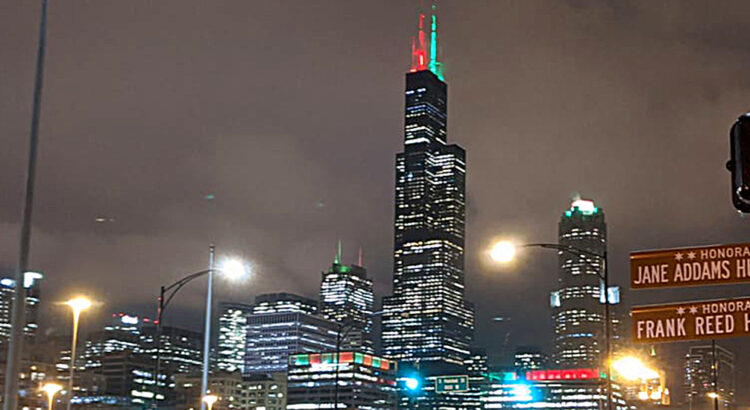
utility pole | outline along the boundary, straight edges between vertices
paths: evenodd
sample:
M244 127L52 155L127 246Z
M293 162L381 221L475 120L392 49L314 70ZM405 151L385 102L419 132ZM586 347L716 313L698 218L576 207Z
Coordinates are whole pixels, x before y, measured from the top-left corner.
M19 259L15 277L14 297L12 307L11 328L5 376L4 410L16 410L18 398L18 384L20 361L23 349L25 321L25 299L24 276L28 270L31 233L31 222L32 216L38 137L42 92L45 49L47 10L48 0L41 0L41 17L39 29L39 37L36 66L36 73L34 86L28 162L26 175L25 198L20 236Z
M718 363L716 359L716 343L715 339L712 339L712 365L713 387L713 391L714 393L713 398L714 410L718 410L718 402L719 398L718 387Z

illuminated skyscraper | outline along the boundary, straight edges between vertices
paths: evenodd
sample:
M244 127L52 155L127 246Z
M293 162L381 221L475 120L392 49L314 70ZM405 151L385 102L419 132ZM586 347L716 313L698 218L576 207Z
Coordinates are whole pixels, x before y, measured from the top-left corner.
M233 303L220 303L220 309L218 339L217 350L217 366L220 371L233 372L241 372L244 366L244 358L247 333L247 316L252 313L252 306L247 304Z
M713 400L709 395L714 392L718 393L720 409L735 408L735 355L727 349L715 344L697 346L691 346L685 357L684 368L684 381L685 399L691 408L709 408L712 404Z
M373 342L371 336L374 298L372 281L367 276L367 272L362 265L361 254L357 265L345 265L341 263L341 247L339 242L338 250L331 267L322 274L320 294L321 300L321 311L324 316L341 327L341 349L358 350L370 354L374 353Z
M246 341L244 374L268 373L287 370L289 355L296 353L334 351L336 346L337 326L320 315L316 301L297 295L285 293L258 295L252 313L247 318L247 336Z
M24 328L24 333L27 339L27 343L33 342L36 336L38 327L38 315L41 279L43 278L42 273L32 272L26 272L24 276L24 287L26 290L26 324ZM0 278L0 350L7 348L6 343L10 337L11 327L11 309L14 296L15 280L11 278Z
M595 368L601 366L604 343L604 314L602 284L600 277L603 273L603 262L600 258L579 255L569 252L559 252L558 290L552 293L551 301L555 330L555 336L553 352L553 362L555 366L563 368L578 368L582 367ZM561 218L559 225L559 244L603 255L606 246L606 227L603 210L589 200L575 200Z
M465 151L460 146L447 143L447 84L443 81L442 66L438 60L437 35L437 19L434 6L428 24L430 28L428 41L424 14L420 15L418 36L413 41L411 72L406 74L404 151L396 155L394 261L393 295L383 299L383 328L382 339L384 356L408 363L420 362L421 367L431 362L461 364L468 356L473 330L473 308L464 298L465 170Z

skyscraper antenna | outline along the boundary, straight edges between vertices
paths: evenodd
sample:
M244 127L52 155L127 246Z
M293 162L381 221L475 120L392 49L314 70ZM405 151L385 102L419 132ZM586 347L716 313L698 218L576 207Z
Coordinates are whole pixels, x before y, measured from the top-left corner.
M334 264L336 265L340 265L341 263L342 245L341 240L338 240L337 251L334 260Z
M358 266L363 267L363 253L361 245L359 248L358 259Z

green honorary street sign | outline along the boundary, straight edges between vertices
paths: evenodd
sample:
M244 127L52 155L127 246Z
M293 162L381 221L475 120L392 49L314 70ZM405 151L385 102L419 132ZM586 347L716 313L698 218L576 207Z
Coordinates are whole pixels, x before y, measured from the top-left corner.
M441 376L436 378L435 389L436 393L447 393L464 392L468 391L469 387L469 377L466 375L459 375L457 376Z

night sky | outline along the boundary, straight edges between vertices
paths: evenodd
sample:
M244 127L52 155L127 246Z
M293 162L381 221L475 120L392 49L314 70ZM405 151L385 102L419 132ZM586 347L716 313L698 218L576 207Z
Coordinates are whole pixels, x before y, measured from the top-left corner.
M158 1L51 1L31 265L44 273L44 311L48 332L66 332L66 322L52 320L65 312L53 303L83 291L101 302L88 323L120 309L153 316L159 286L206 267L208 243L215 241L220 254L240 255L254 262L254 276L242 284L219 283L217 299L249 302L258 293L288 290L315 297L322 270L331 264L338 238L344 242L344 262L354 262L360 245L379 298L391 291L394 156L402 147L404 73L409 70L411 38L416 31L418 1ZM488 265L484 251L493 238L556 242L558 218L576 195L594 199L607 215L613 281L627 288L628 252L641 249L750 241L750 219L742 219L730 206L728 129L735 118L750 107L750 31L747 27L748 1L445 1L440 2L440 41L449 89L449 140L467 149L467 295L477 308L477 342L496 354L504 345L537 344L549 349L552 332L548 296L556 281L555 253L532 250L511 268ZM37 1L6 1L0 5L0 265L8 274L16 263L28 135L39 6ZM637 291L623 295L629 305L749 294L750 285L670 291ZM168 320L199 328L205 289L197 283L181 292ZM722 343L738 353L738 362L749 363L750 339ZM677 343L662 350L673 367L689 345ZM737 385L750 379L744 365ZM511 319L502 323L490 320L496 315ZM680 384L673 372L669 385Z

